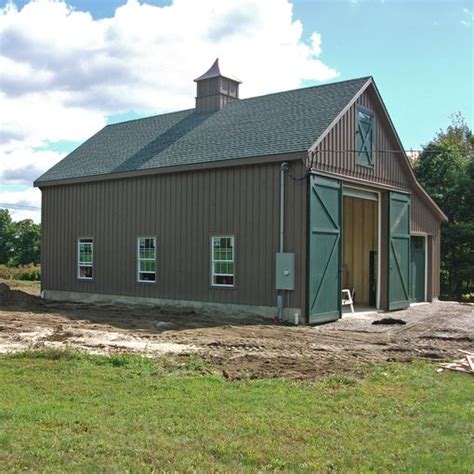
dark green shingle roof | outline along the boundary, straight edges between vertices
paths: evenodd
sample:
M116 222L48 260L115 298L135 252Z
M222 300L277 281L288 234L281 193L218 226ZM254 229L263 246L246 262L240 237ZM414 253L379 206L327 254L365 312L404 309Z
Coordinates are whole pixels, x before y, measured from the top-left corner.
M369 78L361 78L352 80L272 94L237 101L214 113L197 113L194 109L165 114L106 126L96 134L41 176L35 183L132 171L211 162L302 151L307 150L325 130Z

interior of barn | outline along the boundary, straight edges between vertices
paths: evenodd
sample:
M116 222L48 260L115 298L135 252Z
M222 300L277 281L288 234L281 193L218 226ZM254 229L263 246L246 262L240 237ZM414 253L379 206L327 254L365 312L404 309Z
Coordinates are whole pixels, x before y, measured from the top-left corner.
M345 195L343 199L343 264L342 289L350 289L354 302L354 308L357 313L375 311L377 306L378 252L378 209L377 194L369 193L361 194L362 198L351 195ZM349 308L343 307L344 313L351 312Z

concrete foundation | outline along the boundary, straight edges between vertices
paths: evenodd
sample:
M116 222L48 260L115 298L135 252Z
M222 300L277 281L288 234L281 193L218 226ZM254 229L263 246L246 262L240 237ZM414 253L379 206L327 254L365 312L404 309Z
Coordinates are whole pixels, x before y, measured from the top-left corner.
M256 315L266 318L272 318L276 316L276 307L217 303L197 301L165 299L157 298L125 296L121 295L112 295L53 290L42 290L41 295L43 300L98 304L117 304L130 305L153 306L161 306L190 307L206 311L216 311L224 313L249 316ZM284 308L283 316L286 321L294 322L296 313L301 323L301 308Z

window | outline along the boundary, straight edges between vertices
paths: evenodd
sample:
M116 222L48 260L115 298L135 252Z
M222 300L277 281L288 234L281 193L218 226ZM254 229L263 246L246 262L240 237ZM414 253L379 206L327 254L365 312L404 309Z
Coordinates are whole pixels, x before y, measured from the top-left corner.
M225 286L230 287L234 286L235 274L234 247L234 237L230 236L217 236L211 238L211 250L212 254L211 258L212 270L212 286Z
M93 279L93 239L88 238L86 239L78 239L78 279Z
M221 82L222 92L228 94L229 92L229 81L227 79L223 78L222 77Z
M156 282L156 239L151 237L145 238L138 238L138 282Z
M356 146L357 154L356 163L359 165L373 167L373 123L374 115L364 109L357 108L357 115Z

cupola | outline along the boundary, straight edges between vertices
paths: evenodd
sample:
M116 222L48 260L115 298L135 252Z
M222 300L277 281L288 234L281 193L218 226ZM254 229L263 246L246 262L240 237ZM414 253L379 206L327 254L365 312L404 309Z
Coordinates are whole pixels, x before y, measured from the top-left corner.
M199 77L194 80L197 84L196 107L196 111L201 112L212 112L220 110L228 104L239 99L239 85L241 81L230 75L222 73L220 67L218 57L209 70Z

